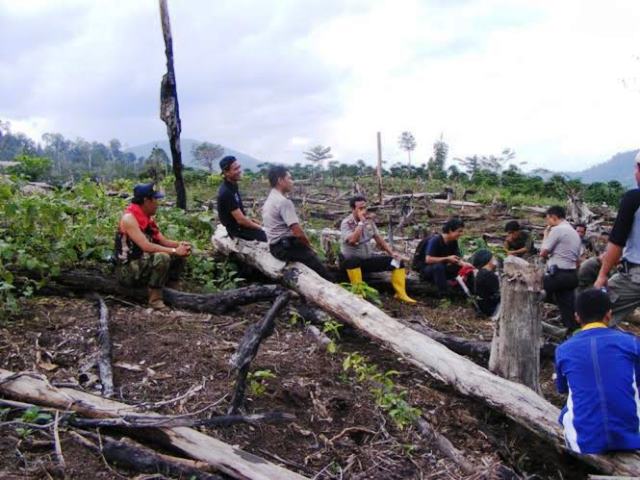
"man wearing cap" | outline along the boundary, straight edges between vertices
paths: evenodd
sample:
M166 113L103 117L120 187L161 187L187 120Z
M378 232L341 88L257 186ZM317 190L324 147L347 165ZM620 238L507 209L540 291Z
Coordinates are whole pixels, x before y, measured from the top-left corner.
M176 283L183 268L185 260L191 253L190 243L170 240L162 235L153 217L158 209L158 199L165 197L162 193L154 190L154 183L135 185L133 199L121 217L115 239L116 275L121 284L132 287L148 287L149 305L156 310L166 310L167 308L162 299L162 287Z
M616 325L636 308L640 305L640 189L636 188L625 193L621 200L613 229L610 233L606 251L602 259L602 265L596 281L593 287L600 288L608 285L613 307L613 316L611 324ZM640 150L635 158L635 175L636 185L640 186ZM621 270L608 280L608 274L621 259Z
M476 271L473 277L473 284L471 289L477 298L476 302L479 312L487 316L493 316L500 302L500 285L498 276L495 271L496 269L496 263L491 251L487 249L480 249L471 257L471 262Z
M246 217L242 201L238 187L238 182L242 175L242 169L240 164L234 156L225 156L219 163L222 175L224 180L218 191L217 202L218 217L220 221L226 228L229 235L233 238L237 237L247 240L255 240L263 242L267 241L266 235L259 223Z

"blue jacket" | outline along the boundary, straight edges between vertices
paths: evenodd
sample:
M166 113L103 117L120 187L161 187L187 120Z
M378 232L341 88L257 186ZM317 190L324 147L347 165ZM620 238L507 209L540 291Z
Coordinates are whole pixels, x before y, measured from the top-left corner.
M577 333L556 349L556 382L559 393L568 393L566 406L562 409L559 419L564 428L565 439L569 448L578 453L602 453L608 451L640 449L640 400L637 380L640 376L640 339L630 334L607 328L591 328Z

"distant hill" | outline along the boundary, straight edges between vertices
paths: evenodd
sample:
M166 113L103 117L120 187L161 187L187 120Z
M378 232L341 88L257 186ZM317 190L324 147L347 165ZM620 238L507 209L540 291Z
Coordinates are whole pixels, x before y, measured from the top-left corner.
M155 146L162 148L167 154L171 158L170 148L167 140L159 140L128 148L124 151L133 153L138 157L148 157ZM197 163L191 152L194 147L204 142L192 139L182 138L181 140L182 160L184 165L190 167L200 169L205 169L202 165ZM262 161L243 153L223 146L224 150L223 156L228 155L233 155L239 160L244 169L250 169L256 172L258 164L263 163Z
M615 180L626 186L633 186L635 183L633 172L633 165L635 157L639 150L634 150L618 153L606 161L579 172L567 172L567 175L573 178L581 179L583 183L605 182Z

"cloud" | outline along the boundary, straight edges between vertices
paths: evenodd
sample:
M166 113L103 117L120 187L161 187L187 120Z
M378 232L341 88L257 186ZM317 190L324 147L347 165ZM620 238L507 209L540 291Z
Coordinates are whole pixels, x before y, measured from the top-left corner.
M606 159L615 152L639 146L635 117L640 109L639 74L640 4L632 0L595 1L503 0L420 1L416 0L237 1L170 2L177 79L184 136L221 143L268 161L301 161L301 151L313 144L332 145L337 161L374 160L377 130L382 132L385 158L392 163L406 158L397 145L397 138L404 129L413 132L419 144L413 158L420 164L429 158L434 140L443 134L453 156L497 153L509 146L532 167L572 170ZM160 79L166 69L157 2L29 1L0 0L0 41L5 47L0 54L0 83L3 87L0 117L29 132L58 131L71 138L80 137L105 141L116 136L129 146L164 137L166 129L158 117Z

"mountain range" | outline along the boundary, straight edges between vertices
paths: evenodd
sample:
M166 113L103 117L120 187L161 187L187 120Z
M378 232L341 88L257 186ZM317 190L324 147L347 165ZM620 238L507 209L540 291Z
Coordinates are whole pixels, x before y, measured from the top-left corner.
M616 180L626 187L634 186L633 165L634 159L640 150L632 150L615 154L608 160L581 171L571 172L554 172L546 170L533 170L529 174L541 176L546 179L556 174L564 175L570 178L579 179L584 183L605 182ZM202 165L198 164L192 154L192 149L203 142L197 140L185 138L181 140L183 163L188 167L204 169ZM154 147L158 146L170 155L170 148L167 140L158 140L126 149L127 152L132 152L138 157L148 157ZM244 169L250 169L256 171L258 166L262 161L251 156L224 146L224 155L233 155L239 160Z

